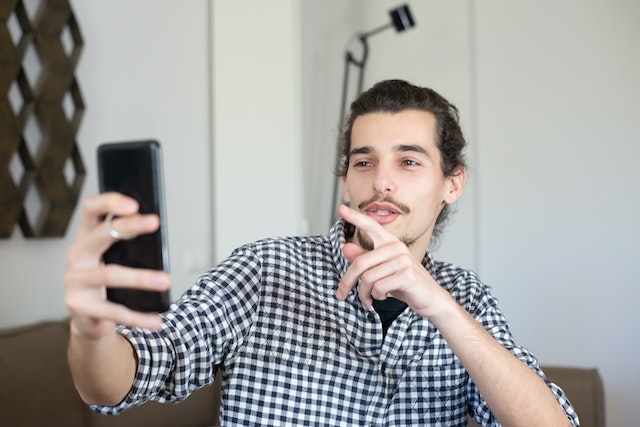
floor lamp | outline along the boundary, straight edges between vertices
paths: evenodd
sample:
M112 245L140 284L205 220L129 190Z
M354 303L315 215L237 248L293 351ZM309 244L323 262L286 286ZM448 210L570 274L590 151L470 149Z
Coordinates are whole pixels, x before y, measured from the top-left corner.
M349 78L352 65L356 67L358 72L357 81L357 88L356 95L361 93L363 88L364 71L368 57L368 46L367 42L368 38L389 28L394 27L397 32L402 32L414 26L415 22L407 4L403 5L389 11L391 21L386 24L365 33L360 33L355 36L360 42L362 52L360 60L355 57L351 50L347 49L345 53L345 63L342 92L341 106L339 123L342 128L344 124L346 112L349 101L348 93L349 89ZM337 219L337 207L342 201L342 197L340 189L341 185L341 177L336 176L334 183L331 216L331 226Z

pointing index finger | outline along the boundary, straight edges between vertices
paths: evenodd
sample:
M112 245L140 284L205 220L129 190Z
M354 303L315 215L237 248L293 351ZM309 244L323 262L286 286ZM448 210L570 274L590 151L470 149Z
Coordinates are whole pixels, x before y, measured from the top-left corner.
M393 242L397 240L396 236L384 229L383 226L368 216L345 205L339 205L338 210L341 217L368 235L375 247L378 247Z

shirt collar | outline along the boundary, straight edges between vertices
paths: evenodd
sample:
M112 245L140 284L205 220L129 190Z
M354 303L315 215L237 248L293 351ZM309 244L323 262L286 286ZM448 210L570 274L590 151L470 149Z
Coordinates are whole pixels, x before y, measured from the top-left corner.
M329 238L331 243L332 255L338 277L340 278L345 274L349 264L348 260L343 256L342 249L346 242L344 231L346 223L341 217L331 228L329 234Z

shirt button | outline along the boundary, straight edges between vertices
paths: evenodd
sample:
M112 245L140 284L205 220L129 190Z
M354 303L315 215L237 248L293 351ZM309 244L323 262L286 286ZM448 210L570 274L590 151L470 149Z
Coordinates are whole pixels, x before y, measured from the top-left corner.
M373 313L370 312L366 314L368 315L366 316L368 320L373 322L375 319L375 317Z
M370 427L374 427L375 425L375 423L371 422L367 425Z

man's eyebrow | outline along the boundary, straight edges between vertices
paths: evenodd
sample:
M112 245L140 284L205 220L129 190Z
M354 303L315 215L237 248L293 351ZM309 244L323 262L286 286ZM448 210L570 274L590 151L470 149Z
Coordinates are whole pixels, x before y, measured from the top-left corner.
M359 147L351 150L349 153L350 156L357 154L369 154L373 152L374 150L369 146L362 146L364 147Z
M404 152L414 152L425 156L430 157L430 156L426 149L420 145L414 144L400 144L393 147L393 151ZM349 154L351 156L359 154L372 154L375 150L370 146L363 146L361 147L355 148L350 151Z
M414 152L425 155L425 156L430 157L428 152L427 152L425 148L419 145L407 144L402 144L394 147L395 152L396 151L403 152Z

